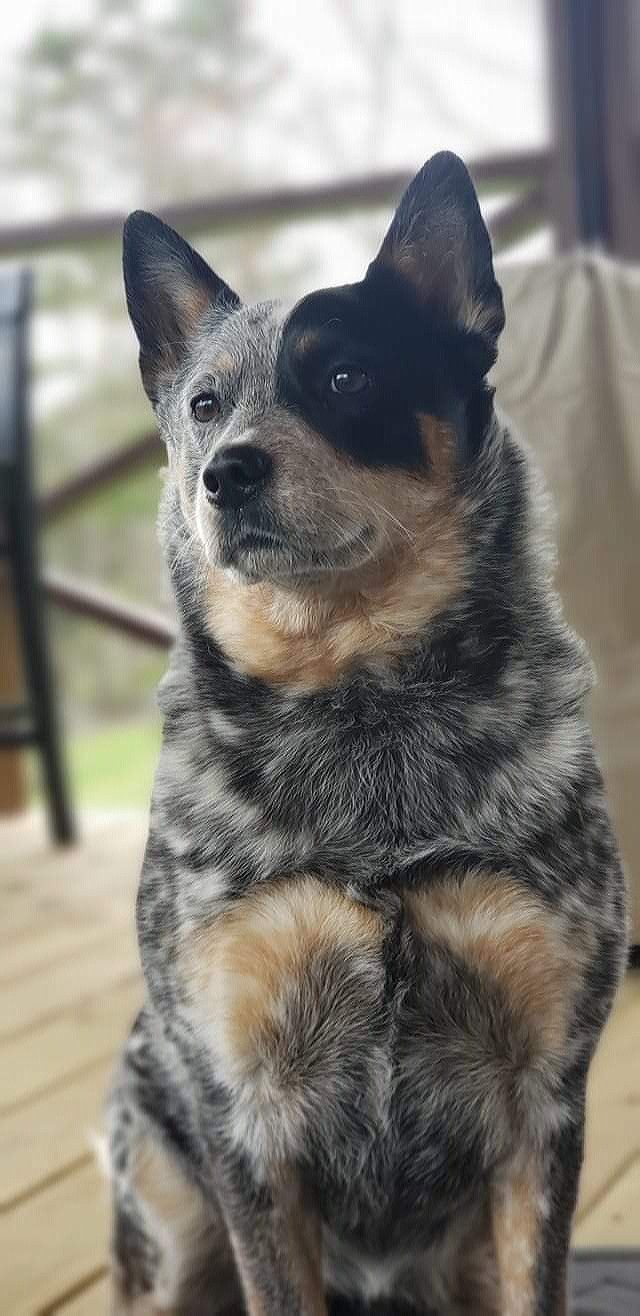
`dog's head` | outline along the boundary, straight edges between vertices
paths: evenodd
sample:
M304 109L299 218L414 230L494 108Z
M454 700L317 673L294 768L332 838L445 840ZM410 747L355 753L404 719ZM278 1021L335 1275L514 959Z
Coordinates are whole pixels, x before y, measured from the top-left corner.
M501 293L494 276L489 239L467 169L455 156L444 152L432 158L409 185L378 253L361 282L308 294L287 314L275 304L244 307L238 297L176 233L151 215L136 211L125 227L124 266L128 306L139 341L141 374L166 440L185 522L203 547L211 573L232 573L237 589L254 583L291 594L366 595L374 580L397 592L398 577L421 575L425 593L435 603L456 588L464 569L455 476L480 448L491 412L491 396L484 383L504 321Z

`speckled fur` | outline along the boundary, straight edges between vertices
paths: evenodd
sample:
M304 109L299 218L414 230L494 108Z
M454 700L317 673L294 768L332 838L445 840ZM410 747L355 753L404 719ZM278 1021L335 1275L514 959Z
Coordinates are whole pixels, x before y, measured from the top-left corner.
M440 260L461 257L455 280L418 279L418 299L435 287L465 351L490 349L473 389L461 386L406 438L431 445L403 470L384 456L369 465L327 437L278 392L279 361L294 319L273 304L247 309L156 220L134 219L125 269L145 380L169 448L169 468L159 524L180 608L181 632L159 695L165 728L136 913L148 999L125 1048L109 1107L116 1312L304 1316L358 1312L544 1316L565 1312L565 1263L581 1159L586 1073L620 976L625 940L623 880L584 710L592 674L583 648L564 623L551 583L552 560L540 532L539 492L526 449L494 411L482 379L501 326L501 305L467 175L453 157L436 157L410 188L381 251L387 280L397 238L399 278L428 258L434 232ZM288 530L287 559L249 554L229 565L221 529L202 500L200 474L212 451L248 436L279 459L269 516ZM378 572L405 599L409 549L401 533L376 534L403 481L415 572L425 580L420 604L375 624ZM380 519L367 526L372 548L339 565L334 555L353 541L353 489L373 489ZM300 657L278 672L260 666L264 614ZM188 399L208 385L225 399L218 426L202 432L189 420ZM215 622L220 579L240 610L261 589L252 630ZM359 619L338 661L325 636L353 613ZM329 494L335 489L331 518L313 492ZM334 663L311 664L315 644Z

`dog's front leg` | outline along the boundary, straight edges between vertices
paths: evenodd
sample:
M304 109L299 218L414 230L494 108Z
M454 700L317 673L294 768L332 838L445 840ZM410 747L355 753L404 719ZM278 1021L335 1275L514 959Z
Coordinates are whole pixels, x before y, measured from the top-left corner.
M530 1153L522 1152L499 1176L491 1189L493 1236L499 1279L499 1316L567 1316L567 1266L573 1216L577 1194L583 1143L583 1121L581 1113L555 1135L547 1147Z
M312 1207L305 1201L296 1173L280 1173L267 1184L255 1184L245 1162L234 1162L226 1165L221 1193L222 1201L249 1316L328 1316L322 1279L320 1222Z

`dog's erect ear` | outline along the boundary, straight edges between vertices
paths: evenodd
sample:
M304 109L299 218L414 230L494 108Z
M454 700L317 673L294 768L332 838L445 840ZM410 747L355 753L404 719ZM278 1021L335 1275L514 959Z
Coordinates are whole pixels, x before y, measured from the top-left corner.
M482 218L473 182L463 162L451 152L442 152L433 156L413 179L403 196L376 259L369 268L366 278L374 278L378 271L391 268L408 283L420 303L431 308L447 322L481 335L495 358L497 339L504 325L504 312L501 292L494 275L490 239Z
M158 399L158 381L162 376L170 377L179 365L189 339L197 332L208 309L215 305L224 310L239 305L239 298L212 270L184 239L155 216L143 211L135 211L126 221L123 237L123 267L128 310L140 345L140 367L144 386L152 402Z

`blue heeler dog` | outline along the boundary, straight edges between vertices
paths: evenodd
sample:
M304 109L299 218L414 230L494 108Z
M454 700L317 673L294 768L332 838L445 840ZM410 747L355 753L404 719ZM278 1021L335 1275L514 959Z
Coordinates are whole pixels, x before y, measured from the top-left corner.
M549 1316L566 1313L566 1262L582 1152L586 1074L622 969L625 941L624 886L583 705L592 678L584 649L564 623L550 580L552 561L539 530L534 477L524 448L496 414L486 378L505 319L488 239L469 174L455 155L438 154L409 185L378 254L360 282L315 292L287 310L271 303L248 307L176 233L148 213L132 214L125 229L124 264L128 306L139 341L142 377L167 446L168 470L159 523L179 607L180 633L161 692L164 732L137 908L147 999L124 1051L110 1101L115 1311L183 1316L315 1316L355 1312Z

